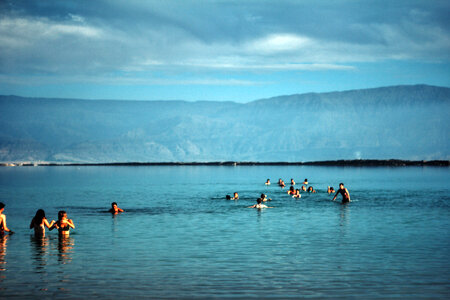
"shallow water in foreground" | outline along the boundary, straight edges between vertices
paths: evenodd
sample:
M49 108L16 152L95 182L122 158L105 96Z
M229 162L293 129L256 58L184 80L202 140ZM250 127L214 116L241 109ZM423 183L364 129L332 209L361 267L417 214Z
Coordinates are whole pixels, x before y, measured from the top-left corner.
M0 297L99 298L228 298L270 297L275 298L323 297L336 298L450 298L450 168L418 167L391 168L319 167L297 166L153 166L149 167L44 167L0 168L0 201L5 203L8 226L15 231L14 235L0 239ZM47 232L45 240L35 239L28 225L38 208L45 209L48 220L56 219L58 210L65 209L76 225L69 238L60 240L56 232ZM316 190L316 195L303 192L300 201L286 195L287 188L281 189L274 183L281 177L288 183L292 177L299 183L306 177ZM329 200L333 197L326 193L327 184L337 187L341 180L349 190L353 201L347 206ZM262 192L274 200L268 204L274 208L259 210L248 208ZM114 200L127 212L114 217L105 212ZM241 199L236 201L225 200L225 195L238 191ZM268 187L263 184L268 177L273 183Z

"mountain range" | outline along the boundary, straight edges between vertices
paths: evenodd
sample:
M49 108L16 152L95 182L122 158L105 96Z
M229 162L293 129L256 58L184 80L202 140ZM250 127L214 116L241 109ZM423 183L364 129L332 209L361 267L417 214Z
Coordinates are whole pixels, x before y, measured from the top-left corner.
M424 85L410 85L325 93L313 93L274 97L245 103L206 101L189 102L185 101L78 100L68 99L28 98L14 96L0 96L0 106L2 114L0 121L0 162L32 161L83 163L138 162L275 161L295 162L346 159L398 159L417 160L450 159L450 88Z

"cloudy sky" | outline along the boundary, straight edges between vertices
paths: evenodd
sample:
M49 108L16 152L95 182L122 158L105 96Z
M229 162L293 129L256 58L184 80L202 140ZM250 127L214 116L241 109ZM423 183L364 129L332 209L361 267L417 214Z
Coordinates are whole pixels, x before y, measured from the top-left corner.
M381 0L371 1L357 0L327 1L316 0L192 1L138 0L110 1L69 0L37 1L1 0L0 5L0 94L11 94L36 97L62 97L91 99L186 100L230 100L240 102L281 95L310 92L321 92L418 83L450 87L450 1Z

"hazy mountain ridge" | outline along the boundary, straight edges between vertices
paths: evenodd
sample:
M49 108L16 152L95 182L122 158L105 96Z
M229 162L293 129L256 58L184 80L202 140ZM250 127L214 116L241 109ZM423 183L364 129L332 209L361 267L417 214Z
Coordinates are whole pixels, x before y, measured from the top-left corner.
M243 104L231 102L142 101L88 100L26 98L11 96L0 96L0 105L3 115L0 121L0 161L112 162L193 161L302 161L365 158L380 159L450 159L449 125L450 109L450 89L423 85L411 86L401 86L328 93L314 93L284 96L258 100Z

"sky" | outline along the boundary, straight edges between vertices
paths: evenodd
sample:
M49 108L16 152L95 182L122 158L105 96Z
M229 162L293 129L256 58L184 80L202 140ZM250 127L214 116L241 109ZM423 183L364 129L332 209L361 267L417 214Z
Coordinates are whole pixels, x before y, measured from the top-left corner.
M238 1L214 0L209 1L133 0L120 1L58 0L38 1L0 0L0 94L32 97L139 100L201 100L247 102L258 99L284 95L313 92L326 92L409 84L425 84L450 87L450 1L380 0L373 1L355 0L328 1L316 0L242 0Z

